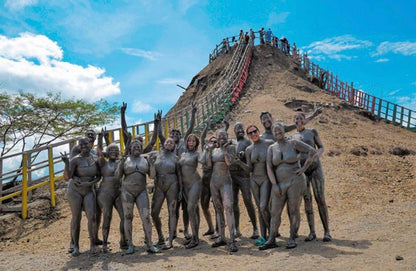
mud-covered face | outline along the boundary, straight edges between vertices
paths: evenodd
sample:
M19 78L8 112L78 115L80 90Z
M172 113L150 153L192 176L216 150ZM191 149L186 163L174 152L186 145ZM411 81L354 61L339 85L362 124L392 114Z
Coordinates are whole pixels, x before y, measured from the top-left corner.
M187 147L190 151L191 150L195 149L196 143L197 142L195 137L194 136L190 136L187 141Z
M220 146L224 145L228 140L228 137L226 132L222 131L223 132L219 132L217 136L218 142Z
M170 136L175 142L179 142L179 141L181 138L181 133L179 131L175 130L173 130L172 132L171 130Z
M164 148L167 150L171 151L173 150L175 146L175 142L173 138L169 138L165 141L164 146Z
M295 124L298 128L302 128L305 123L305 118L303 114L295 114L294 116L294 120Z
M96 137L96 133L92 130L87 130L87 133L86 131L85 136L89 139L90 145L93 145L95 141Z
M88 154L90 151L90 142L88 138L83 138L79 140L79 144L80 148L82 154Z
M109 148L108 149L108 154L109 158L113 160L117 159L119 155L119 151L118 147L114 146Z
M277 140L282 140L284 137L284 128L281 126L275 126L273 130L273 134Z
M208 143L210 145L208 146L218 147L218 145L216 137L211 137Z
M245 134L243 124L239 123L235 125L234 130L236 138L239 139L243 138Z
M259 130L255 127L250 127L247 132L248 135L253 142L257 142L258 141L260 136L259 134Z
M266 129L269 129L272 125L272 118L270 114L265 114L261 116L261 121L263 125Z
M142 151L142 147L141 143L137 141L133 141L132 145L131 146L131 154L135 156L139 156L140 155Z

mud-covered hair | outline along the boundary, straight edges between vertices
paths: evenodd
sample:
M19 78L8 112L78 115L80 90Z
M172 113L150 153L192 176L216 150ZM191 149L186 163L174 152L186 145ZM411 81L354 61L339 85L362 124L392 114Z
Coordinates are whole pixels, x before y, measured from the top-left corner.
M199 146L200 142L200 140L198 136L196 134L192 133L188 135L185 141L185 145L187 150L189 150L188 147L188 140L192 137L194 137L196 142L194 149L197 150Z

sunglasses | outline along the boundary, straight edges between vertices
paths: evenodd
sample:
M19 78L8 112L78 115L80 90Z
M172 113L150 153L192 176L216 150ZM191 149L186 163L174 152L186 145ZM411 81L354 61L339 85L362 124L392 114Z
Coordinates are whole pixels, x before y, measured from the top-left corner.
M256 130L253 130L246 133L249 135L251 135L259 133L258 132L257 128Z

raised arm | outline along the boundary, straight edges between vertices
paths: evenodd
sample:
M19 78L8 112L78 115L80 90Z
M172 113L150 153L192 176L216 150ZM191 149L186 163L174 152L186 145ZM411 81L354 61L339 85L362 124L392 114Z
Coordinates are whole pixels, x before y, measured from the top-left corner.
M105 163L105 159L103 153L103 139L105 131L103 128L100 133L99 131L98 138L98 142L97 149L98 159L97 161L100 168L104 167Z
M158 135L160 142L161 145L163 146L166 140L165 136L163 134L163 130L161 125L161 121L160 121L158 123L158 130L157 128ZM158 111L158 116L160 119L161 120L162 112L163 111Z
M312 114L306 117L306 122L305 124L309 122L309 121L313 119L321 113L322 113L322 109L321 107L317 107ZM289 125L284 125L285 131L286 132L292 131L292 130L296 129L296 124L293 124Z
M197 109L197 104L193 102L192 105L192 109L191 118L188 130L186 132L185 136L182 138L186 139L188 136L188 135L192 133L195 123L195 117Z
M125 145L128 140L129 134L127 130L127 125L126 121L125 114L127 107L127 103L123 102L122 106L120 112L121 110L121 122L123 138Z
M205 151L205 147L206 143L205 144L206 137L208 130L211 125L211 119L209 116L206 120L205 124L206 124L201 135L201 150L204 151Z
M156 142L156 141L158 134L159 126L159 122L161 122L161 116L159 116L159 112L155 114L154 115L154 128L151 140L147 146L143 149L143 154L147 153L151 151L152 151L153 147Z

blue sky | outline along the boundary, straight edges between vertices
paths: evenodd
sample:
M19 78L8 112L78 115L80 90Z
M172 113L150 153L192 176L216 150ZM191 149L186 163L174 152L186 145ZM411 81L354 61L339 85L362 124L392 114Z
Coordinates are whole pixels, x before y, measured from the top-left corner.
M196 1L190 0L168 1L114 1L0 0L0 90L10 93L22 90L44 93L48 91L62 92L65 97L80 97L92 101L102 98L119 103L128 102L127 120L129 124L150 120L157 109L168 110L183 92L176 84L187 86L194 75L207 65L209 53L223 37L235 35L242 29L270 27L277 37L285 36L303 50L308 52L314 62L338 75L342 81L354 82L354 86L369 93L416 110L416 1L220 1Z

